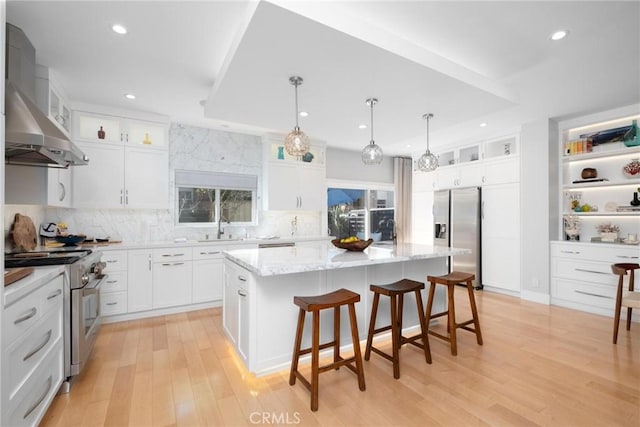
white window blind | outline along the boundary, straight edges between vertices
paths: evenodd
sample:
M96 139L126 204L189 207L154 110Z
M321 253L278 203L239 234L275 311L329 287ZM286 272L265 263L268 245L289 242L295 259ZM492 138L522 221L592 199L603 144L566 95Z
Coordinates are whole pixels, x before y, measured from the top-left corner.
M201 171L181 170L176 170L175 175L175 179L176 187L212 188L216 188L240 190L257 190L257 176L253 175L236 174L230 173Z

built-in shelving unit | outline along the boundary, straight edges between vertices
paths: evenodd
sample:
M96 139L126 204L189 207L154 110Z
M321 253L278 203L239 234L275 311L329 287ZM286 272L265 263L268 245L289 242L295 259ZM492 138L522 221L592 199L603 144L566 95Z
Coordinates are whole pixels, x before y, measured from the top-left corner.
M584 138L596 132L628 126L635 120L640 119L638 105L560 123L560 142L559 153L562 159L560 163L560 221L570 215L578 217L580 224L580 242L590 242L598 236L597 225L605 223L611 223L618 226L620 230L619 235L622 240L630 234L640 234L640 211L631 211L629 207L634 196L640 187L640 176L630 177L623 172L623 167L634 159L640 158L640 146L627 146L621 141L608 142L593 146L591 152L575 154L567 154L565 148L570 141ZM575 182L584 180L581 174L585 168L595 169L597 174L592 182ZM567 240L561 223L559 240ZM579 203L578 212L571 204ZM589 211L580 211L587 204ZM601 178L605 181L594 181Z

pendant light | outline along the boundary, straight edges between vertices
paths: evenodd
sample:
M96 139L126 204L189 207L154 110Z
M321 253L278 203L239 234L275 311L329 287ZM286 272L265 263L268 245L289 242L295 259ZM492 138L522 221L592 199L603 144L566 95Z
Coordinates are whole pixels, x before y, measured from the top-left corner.
M427 172L430 171L434 171L438 166L438 159L434 154L430 152L429 145L429 122L433 115L432 113L426 113L421 117L427 121L427 148L425 153L419 158L418 163L418 170Z
M292 156L302 156L309 152L310 144L308 136L300 130L298 123L298 87L303 83L303 79L298 76L293 76L289 78L289 83L295 86L295 96L296 124L293 130L286 136L284 144L287 153Z
M373 113L374 105L379 101L375 98L370 98L366 100L366 104L371 107L371 139L369 144L363 148L362 153L362 159L365 165L376 165L381 163L383 158L383 151L379 146L375 144L373 137Z

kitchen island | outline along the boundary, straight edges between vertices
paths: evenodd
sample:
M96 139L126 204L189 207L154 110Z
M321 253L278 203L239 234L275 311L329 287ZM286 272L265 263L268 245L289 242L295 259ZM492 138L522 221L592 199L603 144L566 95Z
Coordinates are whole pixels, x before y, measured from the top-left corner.
M223 295L223 328L249 372L261 375L287 368L290 364L299 308L293 304L293 296L306 296L322 294L343 288L359 293L362 300L355 306L360 340L366 340L372 300L372 294L369 289L370 284L386 284L405 278L425 282L427 275L447 274L447 257L468 253L470 250L409 244L371 246L363 252L349 252L335 247L329 242L311 242L290 247L230 250L224 252L225 281ZM408 295L404 304L405 313L403 327L408 333L419 325L413 295ZM333 327L332 315L321 315L321 343L330 340ZM377 325L389 324L389 302L384 297L380 302ZM434 306L434 312L444 309L445 295L438 289ZM341 337L351 336L344 306ZM303 347L310 347L310 327L306 327L303 338ZM346 351L351 346L349 338L340 343ZM423 301L428 294L423 291ZM308 318L306 325L312 324Z

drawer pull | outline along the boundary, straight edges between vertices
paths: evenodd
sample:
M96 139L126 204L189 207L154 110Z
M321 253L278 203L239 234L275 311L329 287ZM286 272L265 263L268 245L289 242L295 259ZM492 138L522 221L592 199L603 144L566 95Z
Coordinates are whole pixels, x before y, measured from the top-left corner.
M568 254L580 254L580 251L573 251L562 250L559 252L563 253Z
M178 257L186 255L183 253L177 253L179 254L162 254L162 257Z
M636 259L640 258L639 256L623 256L619 255L616 257L626 259Z
M110 284L117 283L117 280L107 280L106 283Z
M592 270L582 269L576 268L575 271L585 272L589 273L593 273L605 275L611 275L611 273L604 272Z
M48 394L51 388L53 383L51 374L47 380L47 386L45 391L37 401L27 410L23 416L23 420L24 419L28 418L31 414L44 400Z
M248 280L243 276L238 275L238 280L245 282Z
M16 325L25 321L35 316L37 312L37 309L34 307L33 306L27 314L15 320L14 323Z
M210 255L219 254L220 252L221 251L217 251L215 252L200 252L200 255Z
M163 263L160 265L165 266L178 266L186 264L183 262L178 262L176 263Z
M107 302L109 303L105 303L105 305L110 306L116 305L119 303L115 302Z
M28 354L24 356L23 361L26 361L37 353L43 348L47 345L46 344L50 341L52 335L52 331L51 329L47 332L45 340L39 345L28 353Z
M61 289L58 289L55 291L47 297L47 300L50 300L60 295L61 295L62 291Z
M238 295L239 295L244 297L248 295L246 291L242 289L240 289L237 291Z
M612 297L596 294L582 291L578 290L574 290L574 292L582 294L596 297L609 299L613 299Z
M106 260L107 263L116 263L119 261L115 260Z

